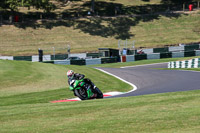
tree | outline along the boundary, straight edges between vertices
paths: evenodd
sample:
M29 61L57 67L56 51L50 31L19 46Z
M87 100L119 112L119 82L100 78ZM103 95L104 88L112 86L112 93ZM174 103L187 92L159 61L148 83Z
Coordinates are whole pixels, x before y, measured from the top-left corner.
M41 9L45 11L45 12L49 12L54 9L55 9L55 5L50 2L48 1L50 0L1 0L0 5L1 8L5 9L9 9L13 12L16 11L18 11L18 8L21 7L26 7L28 8L33 7L37 9Z
M197 7L200 8L200 0L194 0L194 2L197 2Z
M163 4L174 5L183 5L183 10L185 10L185 5L190 3L196 1L200 1L200 0L163 0L161 1ZM200 2L198 2L198 3L199 3Z
M91 0L91 12L94 13L94 11L95 9L94 10L95 6L94 8L95 2L95 0Z
M167 4L175 5L176 4L182 4L192 2L192 0L162 0L162 3Z
M17 10L19 5L19 4L18 0L5 0L5 7L11 10L12 12Z

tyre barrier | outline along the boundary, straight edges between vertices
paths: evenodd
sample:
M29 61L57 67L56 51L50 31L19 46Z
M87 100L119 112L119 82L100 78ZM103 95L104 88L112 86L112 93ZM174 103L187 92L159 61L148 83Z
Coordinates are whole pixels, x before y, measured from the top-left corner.
M168 68L200 68L200 58L195 58L193 59L181 61L177 61L171 62L168 63Z
M183 45L170 47L160 48L143 49L144 54L127 55L123 55L119 58L120 57L112 57L100 58L99 59L100 55L99 53L94 53L88 54L90 53L85 54L77 54L79 55L86 57L91 57L91 59L70 60L66 60L68 57L68 55L66 54L50 55L43 55L43 62L45 63L49 63L67 65L87 65L102 64L107 63L126 62L131 62L141 60L146 60L168 58L178 58L183 57L200 56L200 44L193 44L191 45ZM27 61L38 62L39 60L39 56L37 55L34 55L30 56L0 56L0 59L6 60L10 60ZM134 53L138 53L136 49ZM75 54L73 55L76 56L78 55L76 54Z

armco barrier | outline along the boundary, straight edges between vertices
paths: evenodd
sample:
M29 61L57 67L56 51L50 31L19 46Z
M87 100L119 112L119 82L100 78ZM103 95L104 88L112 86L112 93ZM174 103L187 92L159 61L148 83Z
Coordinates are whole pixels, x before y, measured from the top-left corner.
M147 54L147 59L160 59L160 53L154 53L152 54Z
M54 64L69 65L71 64L70 61L70 60L54 60Z
M86 55L87 57L98 58L100 57L100 53L87 53Z
M68 58L68 54L56 54L58 55L53 56L55 55L51 55L51 60L64 60Z
M73 57L86 58L87 57L86 53L73 53L75 54L70 53L69 57Z
M164 53L160 53L160 57L161 59L164 58L172 58L172 53L171 52L168 52Z
M5 60L14 60L13 56L0 56L0 59Z
M50 61L51 59L51 55L43 55L43 61Z
M169 52L175 52L184 51L184 46L172 46L174 47L169 47Z
M14 55L13 60L24 61L32 61L32 56L15 56Z
M186 51L188 52L184 52L184 57L188 57L195 56L195 51Z
M138 60L142 60L147 59L147 54L137 54L139 55L135 55L135 60L137 61Z
M169 51L168 47L164 48L153 48L153 53L164 53L169 52Z
M116 63L117 62L117 58L116 57L113 57L109 58L101 58L101 64L110 63Z
M34 62L38 62L39 60L39 56L37 55L33 55L32 57L31 55L31 60L30 61ZM43 61L51 61L51 55L43 55Z
M79 60L70 60L70 64L73 65L86 65L86 61L83 59Z
M61 62L59 61L65 59L69 56L66 54L50 55L44 55L43 57L43 61L49 61L52 63L51 59L52 60L60 60L58 61L62 64L84 65L97 64L111 63L118 62L128 62L140 60L151 59L171 58L187 57L194 56L200 56L200 44L198 43L190 45L173 46L173 47L158 48L144 49L143 48L143 52L146 54L127 55L121 56L121 60L118 58L95 58L95 60L91 59L91 60L86 59L86 60L78 60L67 62L69 63L63 62ZM34 61L39 61L39 57L38 55L35 55L31 56L0 56L0 59L7 60L22 60L36 62ZM70 54L70 56L86 57L98 57L99 53L84 53L80 54ZM131 53L137 53L132 50Z
M184 52L172 52L172 58L177 58L184 57Z
M200 56L200 50L196 50L195 53L196 56Z
M39 56L37 55L33 55L32 58L32 62L38 62L39 60Z
M153 53L153 48L151 49L143 49L143 52L147 54Z
M127 55L126 58L126 62L131 62L135 61L135 55Z
M92 65L97 64L101 64L101 59L100 58L97 58L93 59L86 59L86 65Z
M200 44L196 44L194 45L185 45L184 50L185 51L191 51L198 50L200 48L199 45Z

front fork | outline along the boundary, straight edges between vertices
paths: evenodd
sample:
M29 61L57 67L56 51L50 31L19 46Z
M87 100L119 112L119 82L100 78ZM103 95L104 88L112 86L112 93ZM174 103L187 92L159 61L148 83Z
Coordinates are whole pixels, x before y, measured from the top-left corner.
M90 85L89 84L86 88L88 96L88 99L94 96L94 92L93 94L91 87L93 86Z
M88 98L91 98L94 94L91 89L89 89L87 90Z

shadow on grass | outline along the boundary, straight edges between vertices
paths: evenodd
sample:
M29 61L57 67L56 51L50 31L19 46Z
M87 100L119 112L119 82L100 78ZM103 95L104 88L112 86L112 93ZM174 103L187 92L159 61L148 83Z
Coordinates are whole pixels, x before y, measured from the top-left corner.
M52 29L54 27L64 26L68 27L72 27L75 29L79 29L83 32L91 35L105 37L114 37L117 39L123 39L121 40L129 39L135 35L130 32L130 28L137 25L140 21L146 22L151 21L155 19L159 19L159 15L163 15L167 17L176 17L176 18L180 16L180 14L162 14L167 10L169 6L164 4L156 5L131 6L125 6L121 4L112 2L95 1L95 12L93 15L88 17L87 14L90 8L91 4L90 2L86 2L80 7L75 7L72 9L64 11L60 16L58 14L52 13L47 14L36 12L37 13L22 14L22 13L18 16L23 16L23 22L18 23L14 23L15 27L26 29L24 28L30 27L35 29L40 28ZM144 0L147 1L149 0Z

